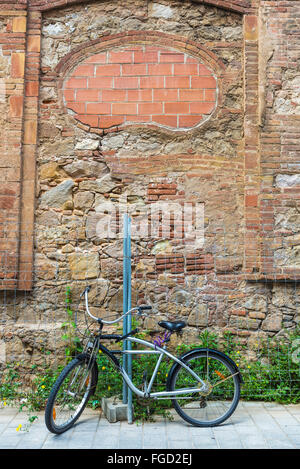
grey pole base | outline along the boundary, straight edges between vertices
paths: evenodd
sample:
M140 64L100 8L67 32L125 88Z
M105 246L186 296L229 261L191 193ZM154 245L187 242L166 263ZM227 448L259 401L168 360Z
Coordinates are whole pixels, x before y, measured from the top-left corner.
M128 404L124 404L123 402L118 399L114 398L102 398L102 409L103 413L106 418L110 423L114 423L120 421L126 421L128 417Z

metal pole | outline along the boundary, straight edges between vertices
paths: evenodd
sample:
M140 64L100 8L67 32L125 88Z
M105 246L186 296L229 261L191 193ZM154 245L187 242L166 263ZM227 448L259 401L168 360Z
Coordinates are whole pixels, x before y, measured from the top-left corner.
M131 220L132 219L128 218L127 254L127 276L128 274L127 283L127 310L130 310L132 306L131 305ZM128 412L128 423L131 424L133 420L132 409L132 392L129 386L127 390ZM132 357L130 353L127 357L127 373L130 379L132 379ZM127 317L127 330L129 333L132 329L132 318L131 313ZM131 351L132 346L131 341L127 341L126 348Z
M128 284L127 267L127 263L128 251L127 253L128 245L127 241L128 233L128 215L124 213L123 218L123 315L129 310L127 309L128 303ZM128 386L123 378L123 402L125 405L128 401ZM123 353L123 366L127 374L128 371L127 364L127 355ZM128 322L126 316L123 321L123 335L127 334L127 326ZM126 348L126 341L123 341L123 352Z

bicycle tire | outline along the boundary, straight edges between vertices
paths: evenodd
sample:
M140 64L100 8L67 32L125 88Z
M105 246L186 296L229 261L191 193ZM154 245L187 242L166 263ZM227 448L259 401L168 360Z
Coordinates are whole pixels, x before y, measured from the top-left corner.
M45 411L45 424L49 431L55 434L60 434L71 428L81 415L87 404L89 399L94 392L98 381L98 370L96 362L91 363L87 355L82 354L76 357L64 368L54 384L48 398ZM78 398L78 405L76 406L75 398ZM82 388L76 389L76 385ZM71 415L67 418L68 412ZM63 388L67 386L65 391Z
M172 405L180 417L192 425L202 427L211 427L219 425L229 418L235 410L238 404L240 397L240 383L241 379L236 366L232 360L225 355L209 349L198 351L192 351L186 354L187 356L183 359L185 364L191 367L198 374L201 370L201 366L204 367L204 374L199 376L213 387L207 396L203 396L200 392L193 395L193 404L189 402L192 398L176 398L172 399ZM172 368L169 377L167 387L167 391L176 391L176 389L183 389L182 384L184 381L184 387L195 387L197 381L185 369L182 365L178 364ZM226 407L226 396L225 392L233 394L232 400ZM218 408L221 414L216 417ZM199 359L202 359L203 365L201 364ZM215 418L212 417L215 412ZM205 360L206 362L206 371L205 368ZM223 390L221 385L223 382ZM206 418L203 417L206 413Z

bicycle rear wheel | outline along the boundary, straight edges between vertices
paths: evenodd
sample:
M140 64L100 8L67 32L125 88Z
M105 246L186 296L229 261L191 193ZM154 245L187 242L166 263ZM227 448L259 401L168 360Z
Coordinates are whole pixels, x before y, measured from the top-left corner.
M237 370L229 359L225 356L211 350L204 350L191 353L184 359L185 364L189 366L207 385L207 392L200 392L201 384L182 366L178 365L174 368L171 376L169 382L168 390L175 391L181 389L199 387L199 392L192 394L187 394L172 400L173 407L180 416L186 421L195 426L209 427L218 425L230 417L236 408L238 404L240 396L240 379Z
M96 363L90 363L88 356L82 355L73 359L62 371L54 385L50 393L45 410L45 422L49 431L56 434L60 434L71 428L81 415L90 397L93 393L97 384L98 375L98 371Z

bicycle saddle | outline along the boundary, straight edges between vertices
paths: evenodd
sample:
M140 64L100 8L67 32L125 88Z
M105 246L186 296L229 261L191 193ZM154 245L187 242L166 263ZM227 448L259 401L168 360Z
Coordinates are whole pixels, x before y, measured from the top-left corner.
M174 322L168 321L161 321L157 323L162 327L172 332L177 332L184 328L187 324L183 321L172 321Z

